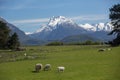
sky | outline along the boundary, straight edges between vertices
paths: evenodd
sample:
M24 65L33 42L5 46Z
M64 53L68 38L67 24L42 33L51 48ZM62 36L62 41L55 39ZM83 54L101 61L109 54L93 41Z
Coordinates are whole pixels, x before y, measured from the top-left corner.
M5 19L9 22L13 24L25 32L34 32L38 29L39 29L41 25L46 24L48 23L50 18L54 16L64 16L71 19L75 22L79 24L83 24L87 23L94 24L98 23L103 22L105 23L110 21L109 18L109 8L110 8L115 4L116 4L120 3L120 1L118 0L0 0L0 17L4 18Z

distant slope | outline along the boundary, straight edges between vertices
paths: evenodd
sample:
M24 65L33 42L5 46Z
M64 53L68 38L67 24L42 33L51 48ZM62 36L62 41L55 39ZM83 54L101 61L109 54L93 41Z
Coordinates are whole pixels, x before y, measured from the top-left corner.
M101 41L99 39L89 36L85 34L79 34L81 35L76 35L68 36L62 39L61 41L65 43L78 42L83 42L88 40L93 41Z
M68 36L76 35L80 35L86 34L85 36L85 38L87 34L87 36L88 37L92 37L92 38L101 40L102 41L107 41L113 39L113 36L109 36L107 35L109 31L110 32L113 28L113 26L109 23L100 23L92 25L87 23L85 24L81 24L79 25L75 23L75 22L70 19L63 16L59 16L55 17L50 18L49 22L48 23L48 24L45 25L40 27L40 29L38 29L35 33L28 35L31 37L35 39L46 40L44 41L53 40L61 40L65 38L67 40L66 38L70 38ZM78 38L74 38L74 42L75 40L77 41L79 39L77 39ZM69 42L69 39L68 40Z
M113 35L109 36L108 33L110 32L102 31L95 31L97 32L89 33L88 36L94 37L102 41L109 41L113 39L114 37L115 39L115 35Z
M8 22L4 19L0 17L0 21L4 22L5 23L6 23L10 30L11 30L10 35L14 33L17 33L18 36L21 44L24 45L33 45L40 44L44 43L40 41L42 40L35 40L26 35L25 33L14 25Z
M22 31L12 24L8 22L4 19L0 17L0 21L2 21L6 23L7 25L11 30L11 34L13 34L15 31L18 35L21 43L25 45L27 44L28 45L39 45L47 43L53 41L58 41L62 40L64 42L74 42L90 40L94 41L98 40L97 41L101 40L99 41L108 41L114 38L114 36L110 36L106 35L113 29L113 26L109 23L100 23L92 25L87 23L85 24L83 24L79 25L75 23L75 22L70 19L63 16L56 16L58 17L54 17L50 18L49 22L45 25L43 25L35 32L31 34L27 35Z
M40 29L39 29L34 33L30 35L29 36L35 39L50 40L60 40L64 38L65 37L72 35L76 35L81 33L85 33L87 31L81 27L80 27L74 22L70 19L66 18L62 16L56 16L58 17L54 17L49 20L49 23L43 26L42 25Z

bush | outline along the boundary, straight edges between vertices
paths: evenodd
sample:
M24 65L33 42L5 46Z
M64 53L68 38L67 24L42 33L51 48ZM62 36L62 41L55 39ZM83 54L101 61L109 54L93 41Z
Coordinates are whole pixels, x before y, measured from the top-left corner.
M58 46L63 45L63 42L55 41L57 42L52 42L47 44L47 46Z
M69 43L66 45L99 45L103 43L99 42L95 42L88 40L84 42L79 42Z

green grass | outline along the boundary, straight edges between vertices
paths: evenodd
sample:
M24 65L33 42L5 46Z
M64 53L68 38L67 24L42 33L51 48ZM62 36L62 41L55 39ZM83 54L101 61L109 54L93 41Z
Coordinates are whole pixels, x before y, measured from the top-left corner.
M115 47L111 49L113 50L107 51L109 50L103 51L105 52L98 52L98 50L102 47L106 48L107 49L107 47L101 46L40 46L33 46L25 48L28 50L24 51L21 51L17 52L7 51L1 50L0 53L2 56L0 59L0 80L120 80L120 47ZM36 63L41 63L44 65L48 63L52 65L52 70L50 71L40 71L39 73L35 73L31 72L34 71L34 67ZM56 71L58 66L65 66L65 71L60 73ZM27 53L28 56L35 56L35 58L24 57L24 53Z

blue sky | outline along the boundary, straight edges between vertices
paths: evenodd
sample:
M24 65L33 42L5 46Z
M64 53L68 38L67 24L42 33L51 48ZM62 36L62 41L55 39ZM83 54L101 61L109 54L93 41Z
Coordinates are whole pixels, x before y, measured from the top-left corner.
M109 8L113 6L112 5L119 3L120 3L119 0L0 0L0 16L7 20L9 22L15 25L22 30L26 32L33 32L39 28L41 24L46 24L52 16L65 16L65 17L73 19L76 23L82 24L87 23L93 24L101 22L108 22L109 20Z

